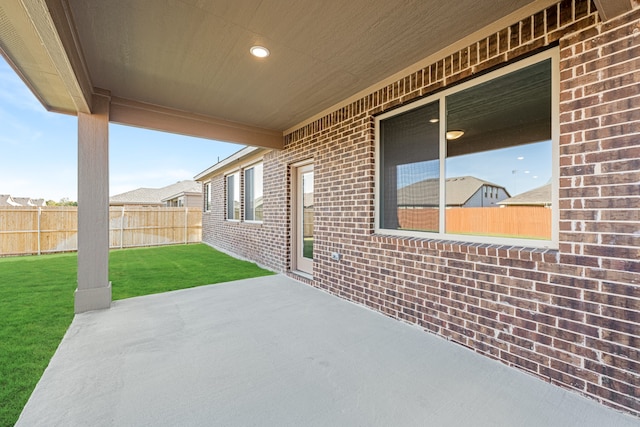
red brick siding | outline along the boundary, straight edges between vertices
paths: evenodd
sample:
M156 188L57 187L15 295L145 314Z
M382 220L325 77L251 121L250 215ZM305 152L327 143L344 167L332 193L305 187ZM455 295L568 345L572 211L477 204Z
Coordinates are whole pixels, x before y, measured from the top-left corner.
M265 220L263 225L224 222L224 207L213 204L212 213L204 215L203 239L280 271L290 270L290 164L312 158L315 165L315 270L312 285L428 330L500 361L623 410L640 415L640 193L640 123L638 109L640 102L640 8L602 24L592 3L584 0L564 1L473 44L285 136L285 150L268 154L265 159ZM374 115L555 44L559 44L561 60L560 129L559 251L377 235L374 231ZM224 201L222 176L213 183L213 201ZM330 252L341 252L342 261L331 260Z

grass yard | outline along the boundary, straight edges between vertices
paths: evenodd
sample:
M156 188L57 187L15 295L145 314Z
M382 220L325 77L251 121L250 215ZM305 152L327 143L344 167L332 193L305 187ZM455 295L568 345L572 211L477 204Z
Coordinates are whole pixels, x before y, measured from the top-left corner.
M66 254L7 258L0 258L0 426L13 426L25 404L73 319L73 293L76 287L77 258L75 254ZM118 250L111 251L109 272L114 300L198 286L274 274L251 263L238 260L202 244Z

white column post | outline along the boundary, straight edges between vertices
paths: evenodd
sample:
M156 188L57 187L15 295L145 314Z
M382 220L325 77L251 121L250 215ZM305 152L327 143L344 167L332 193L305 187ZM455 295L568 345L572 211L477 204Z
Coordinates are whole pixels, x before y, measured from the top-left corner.
M92 102L93 114L78 113L78 260L77 289L75 293L75 314L88 311L109 308L112 300L111 285L108 279L109 227L108 132L110 97L94 94Z

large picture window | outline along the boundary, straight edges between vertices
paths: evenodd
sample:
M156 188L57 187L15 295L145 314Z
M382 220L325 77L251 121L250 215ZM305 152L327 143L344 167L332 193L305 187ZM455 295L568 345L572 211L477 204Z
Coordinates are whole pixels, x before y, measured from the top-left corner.
M226 176L226 220L240 220L240 192L239 173L237 172Z
M557 91L556 87L557 53L553 50L514 64L379 117L376 122L378 143L377 229L399 235L434 237L479 242L523 244L538 247L551 247L557 239L556 215L557 207Z
M263 163L259 163L244 170L244 215L246 221L263 221Z

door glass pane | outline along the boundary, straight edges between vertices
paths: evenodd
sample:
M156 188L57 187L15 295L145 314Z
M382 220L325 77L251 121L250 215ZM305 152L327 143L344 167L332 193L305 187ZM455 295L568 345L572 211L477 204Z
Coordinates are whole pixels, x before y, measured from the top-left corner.
M309 259L313 259L314 214L314 192L313 171L303 173L301 177L302 181L301 185L302 189L302 237L303 241L301 246L303 250L302 256Z

